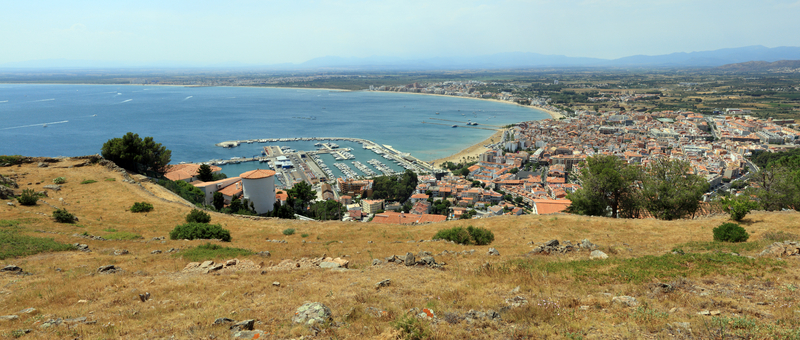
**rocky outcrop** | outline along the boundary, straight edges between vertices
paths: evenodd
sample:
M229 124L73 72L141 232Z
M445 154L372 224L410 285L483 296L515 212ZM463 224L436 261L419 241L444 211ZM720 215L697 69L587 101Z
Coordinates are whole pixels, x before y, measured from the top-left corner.
M535 247L528 255L539 255L562 254L584 250L591 251L598 249L598 246L594 244L587 239L582 240L581 242L573 245L568 239L560 243L558 240L553 239Z
M761 257L765 256L772 257L800 256L800 242L796 241L785 241L783 242L776 242L768 246L761 251L758 256Z
M318 302L309 302L304 304L296 310L295 314L292 319L293 323L311 326L329 323L333 321L331 310L326 306Z

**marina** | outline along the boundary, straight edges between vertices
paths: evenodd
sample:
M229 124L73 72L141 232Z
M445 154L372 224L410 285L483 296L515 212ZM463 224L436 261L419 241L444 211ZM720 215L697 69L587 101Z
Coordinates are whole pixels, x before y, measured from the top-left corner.
M250 156L237 156L226 159L214 159L204 163L222 167L224 172L233 175L245 169L251 170L255 167L267 167L276 171L278 180L277 187L288 188L300 181L306 181L313 185L323 182L332 183L338 178L351 179L362 179L385 175L394 175L409 170L419 174L430 173L438 171L428 163L420 160L410 154L395 149L389 145L382 145L366 139L342 137L298 137L294 138L278 138L235 140L216 143L218 147L245 152L254 154ZM383 162L377 159L383 157Z

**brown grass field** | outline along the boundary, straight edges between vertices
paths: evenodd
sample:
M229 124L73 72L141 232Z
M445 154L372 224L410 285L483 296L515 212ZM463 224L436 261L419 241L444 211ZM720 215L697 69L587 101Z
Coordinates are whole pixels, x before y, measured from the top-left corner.
M415 338L397 325L413 308L434 310L436 320L405 319L406 323L421 330L420 339L612 339L800 338L798 257L750 259L772 241L766 239L778 232L799 235L798 212L753 212L742 223L751 236L745 244L712 243L712 229L728 220L727 215L679 221L625 220L567 215L504 217L423 225L386 225L265 219L257 220L212 213L212 221L231 231L232 242L211 241L225 246L271 252L270 259L254 255L238 258L259 264L262 268L205 274L181 272L190 261L179 256L183 251L209 241L170 240L168 234L192 208L157 185L125 183L122 174L98 165L68 167L83 161L66 159L41 169L34 163L0 168L0 174L15 177L21 188L39 189L61 175L68 180L58 192L51 191L34 206L0 204L0 229L15 229L21 235L54 239L62 243L87 243L92 251L49 252L0 260L0 265L17 265L30 275L0 273L0 315L19 315L18 320L0 321L0 338L49 339L216 339L232 337L227 327L210 325L217 318L256 319L255 327L270 334L260 338L373 339ZM496 239L490 246L465 246L442 242L418 242L430 239L439 229L471 225L492 230ZM557 255L526 255L534 246L551 239L594 242L611 257L605 260L589 260L588 251ZM334 323L314 330L291 324L295 309L308 301L323 303L332 310ZM388 264L372 266L372 259L430 250L438 262L446 262L444 270ZM317 267L279 270L270 267L282 261L323 256L348 258L350 270L334 271ZM90 240L73 234L106 236L114 231L142 235L142 240ZM80 219L76 224L59 224L50 217L55 207L65 208ZM458 319L470 310L500 312L501 319L467 321ZM47 328L41 327L48 319L86 317L91 323L64 324ZM636 308L611 303L612 296L631 295L640 302ZM154 204L153 212L133 214L129 210L135 201ZM97 274L97 268L110 263L122 269L115 274ZM510 308L505 299L522 295L529 304ZM391 286L375 290L374 283L390 278ZM370 306L386 312L377 318L365 311ZM474 254L441 254L444 250L459 252L475 248ZM150 292L151 300L141 303L138 294ZM488 247L499 249L500 256L487 256ZM296 228L295 235L283 236L283 229ZM670 254L676 247L686 252L685 256ZM128 249L129 254L114 256L114 250ZM670 283L670 290L659 290L659 283ZM266 239L285 239L288 243L271 243ZM36 308L35 313L21 314L24 308ZM698 315L706 309L720 315ZM176 253L166 253L171 248L182 249ZM732 250L745 256L730 256Z

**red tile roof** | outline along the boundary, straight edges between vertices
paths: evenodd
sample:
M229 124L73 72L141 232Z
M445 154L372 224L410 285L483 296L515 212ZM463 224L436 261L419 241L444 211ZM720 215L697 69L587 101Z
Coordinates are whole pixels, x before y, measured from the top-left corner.
M258 169L256 170L252 170L241 174L240 177L244 179L258 179L265 178L276 175L275 171L270 170Z

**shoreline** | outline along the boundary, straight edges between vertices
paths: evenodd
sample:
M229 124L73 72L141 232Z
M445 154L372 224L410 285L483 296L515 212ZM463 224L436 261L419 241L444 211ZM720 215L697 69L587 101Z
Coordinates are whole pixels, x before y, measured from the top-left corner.
M522 105L514 102L492 99L458 96L427 93L402 92L386 91L352 90L324 88L309 88L277 86L252 86L248 85L238 86L228 86L224 85L218 86L188 85L160 84L97 84L75 83L0 83L1 84L17 85L21 84L26 85L91 85L114 86L152 86L175 87L193 88L212 87L228 87L232 88L239 87L251 88L280 89L310 90L325 91L350 92L359 91L381 93L391 93L432 96L477 100L514 105L544 112L549 115L551 119L556 120L565 117L559 112L533 105ZM431 165L436 166L448 161L455 163L477 159L480 154L488 150L484 145L499 142L505 129L499 129L489 137L475 144L469 145L452 155L428 161Z
M499 142L502 137L502 133L506 130L502 129L497 131L488 138L476 144L471 145L452 155L429 161L432 166L441 168L441 165L446 162L460 163L478 159L479 155L489 150L483 145Z

